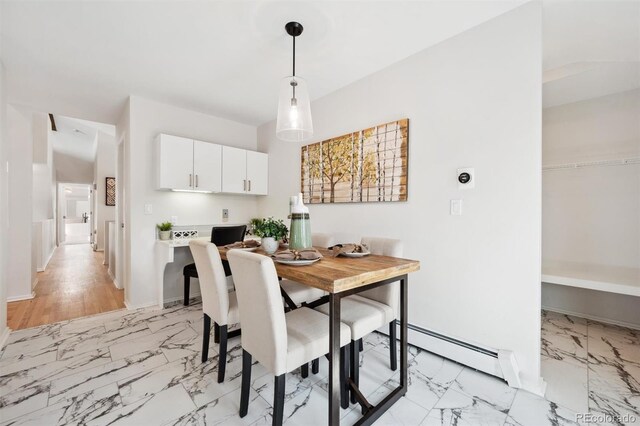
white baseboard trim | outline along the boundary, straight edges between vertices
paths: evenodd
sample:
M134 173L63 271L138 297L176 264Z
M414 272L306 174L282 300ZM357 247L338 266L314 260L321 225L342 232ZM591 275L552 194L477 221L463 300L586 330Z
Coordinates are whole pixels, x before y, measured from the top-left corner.
M35 296L35 292L31 291L33 292L29 295L23 295L19 296L7 297L7 302L11 302L25 300L33 299Z
M522 381L522 389L526 390L530 392L539 396L544 397L546 392L547 384L541 376L537 381L525 381L527 380Z
M542 309L548 311L587 319L600 322L602 323L620 326L637 330L640 330L640 324L630 323L597 316L558 308L554 307L542 306Z
M162 309L162 307L158 306L157 302L149 302L136 305L131 304L127 301L125 299L124 303L128 310L146 309L150 309L151 308L153 310L158 309Z
M6 327L2 333L2 335L0 335L0 349L4 348L5 345L8 338L12 331L10 328Z
M164 305L175 302L184 300L184 296L177 296L179 297L167 298L169 299L164 299L163 303ZM191 291L189 296L190 300L201 296L200 292Z

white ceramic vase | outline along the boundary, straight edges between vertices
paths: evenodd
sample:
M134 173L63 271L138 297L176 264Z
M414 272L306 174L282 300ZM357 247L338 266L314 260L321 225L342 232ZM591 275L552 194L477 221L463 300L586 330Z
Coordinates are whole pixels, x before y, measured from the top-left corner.
M264 237L261 241L262 248L267 254L271 254L275 253L279 246L279 242L274 239L276 238L270 237Z
M160 240L170 240L171 235L171 231L159 231L159 236Z

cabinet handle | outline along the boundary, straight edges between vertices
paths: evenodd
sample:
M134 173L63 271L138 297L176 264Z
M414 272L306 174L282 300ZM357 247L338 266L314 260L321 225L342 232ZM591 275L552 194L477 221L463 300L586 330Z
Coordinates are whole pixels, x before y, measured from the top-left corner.
M248 180L248 192L251 192L251 180Z
M195 176L195 187L197 188L199 185L198 181L199 183L199 181L197 173Z
M245 180L243 180L243 191L246 191L247 189L247 181Z
M193 185L193 178L192 174L189 174L189 187L192 187Z

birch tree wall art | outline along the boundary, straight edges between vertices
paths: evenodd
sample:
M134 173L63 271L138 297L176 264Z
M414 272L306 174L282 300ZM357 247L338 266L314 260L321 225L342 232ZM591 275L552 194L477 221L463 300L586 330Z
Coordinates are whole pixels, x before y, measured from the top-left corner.
M305 203L345 203L407 201L408 157L408 119L402 119L351 133L302 147L301 152L301 190Z

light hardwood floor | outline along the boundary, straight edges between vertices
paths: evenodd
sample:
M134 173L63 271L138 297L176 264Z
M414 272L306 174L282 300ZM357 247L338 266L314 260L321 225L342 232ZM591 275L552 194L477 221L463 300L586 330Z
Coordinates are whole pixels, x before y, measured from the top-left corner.
M104 254L100 252L94 252L88 244L60 246L56 249L45 271L38 273L38 283L35 289L35 298L28 300L8 303L7 320L9 328L14 330L32 327L124 308L124 291L117 289L108 274L106 266L102 264Z

